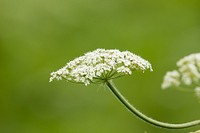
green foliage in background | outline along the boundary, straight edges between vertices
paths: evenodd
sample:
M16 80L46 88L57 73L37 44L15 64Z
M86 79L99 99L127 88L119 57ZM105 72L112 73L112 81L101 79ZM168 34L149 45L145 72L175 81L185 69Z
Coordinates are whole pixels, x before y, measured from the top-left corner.
M194 94L176 92L174 89L163 91L160 88L165 72L176 67L175 62L182 57L191 53L200 52L200 0L170 0L166 1L154 0L149 1L147 0L0 0L0 57L1 61L0 66L0 133L146 133L186 133L200 129L199 127L182 130L169 130L153 127L143 122L128 112L112 95L105 86L91 85L87 86L74 84L63 81L49 83L49 73L61 67L67 62L81 55L86 52L99 48L127 50L139 55L150 61L153 66L154 72L150 72L144 73L136 72L132 75L117 79L114 82L122 93L141 111L149 116L162 121L175 123L179 123L196 119L200 119L200 115L199 111L200 105Z

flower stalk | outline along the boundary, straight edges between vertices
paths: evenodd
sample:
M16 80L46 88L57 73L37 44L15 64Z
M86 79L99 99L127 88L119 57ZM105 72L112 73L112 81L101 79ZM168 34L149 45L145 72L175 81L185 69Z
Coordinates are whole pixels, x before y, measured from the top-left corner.
M126 100L126 99L118 90L112 83L111 81L106 81L106 84L111 91L118 100L132 113L144 121L152 125L163 128L172 129L180 129L187 128L195 126L200 125L200 120L197 120L189 122L178 124L173 124L169 123L161 122L157 120L155 120L145 115L138 110Z
M89 52L69 62L62 68L56 71L51 73L50 82L56 79L61 80L63 79L75 83L80 83L86 85L86 86L92 83L99 84L105 83L111 91L122 104L132 113L144 121L155 126L163 128L172 129L180 129L187 128L195 126L200 125L200 120L197 120L189 122L177 124L173 124L159 121L151 118L145 115L138 110L125 99L125 98L112 83L111 80L120 77L127 75L131 75L136 69L143 72L147 70L153 71L151 64L146 60L139 56L132 53L128 51L120 51L116 49L107 50L103 49L98 49L91 52ZM181 84L188 87L194 84L196 85L195 89L195 93L200 97L200 89L199 85L200 77L200 54L192 54L180 60L177 64L180 70L176 70L168 72L164 78L164 81L161 88L165 89L171 87L181 87Z

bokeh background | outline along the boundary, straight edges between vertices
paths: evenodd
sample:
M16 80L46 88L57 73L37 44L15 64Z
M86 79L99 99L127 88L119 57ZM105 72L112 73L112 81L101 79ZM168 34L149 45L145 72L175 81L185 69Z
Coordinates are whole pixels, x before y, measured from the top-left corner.
M132 75L117 79L114 82L119 89L129 100L133 104L142 112L158 120L175 123L179 123L189 121L200 118L200 104L196 97L191 93L184 93L171 89L163 91L160 88L165 72L176 68L175 64L177 60L191 53L200 52L200 0L168 0L166 1L156 0L49 0L0 0L0 133L186 133L199 129L200 127L196 127L182 130L170 130L158 128L145 123L134 116L120 104L105 86L101 85L91 85L87 86L74 84L63 81L56 81L49 84L49 76L50 72L55 71L63 66L67 62L84 53L99 48L128 50L143 57L151 62L155 71L146 73L136 72Z

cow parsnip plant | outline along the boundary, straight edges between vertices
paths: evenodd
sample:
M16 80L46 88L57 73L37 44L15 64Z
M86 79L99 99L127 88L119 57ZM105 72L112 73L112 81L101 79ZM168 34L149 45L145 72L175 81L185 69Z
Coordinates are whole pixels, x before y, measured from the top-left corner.
M113 85L112 81L113 79L127 75L131 75L135 70L145 72L146 70L153 71L151 64L146 60L139 56L132 53L128 51L124 51L122 52L116 49L107 50L105 49L99 49L89 52L69 62L62 68L57 71L51 73L50 82L56 79L61 80L63 79L75 83L80 83L86 85L86 86L92 83L97 84L106 84L111 91L116 97L129 111L148 123L159 127L171 129L179 129L186 128L198 125L200 125L200 120L193 121L179 124L174 124L162 122L156 120L149 117L145 115L128 102L124 96L119 92L117 88ZM190 60L190 58L185 58L177 63L181 70L177 71L175 70L167 73L164 79L162 86L163 88L167 88L173 86L178 87L182 82L189 86L192 82L197 83L199 82L199 71L200 65L199 61L200 60L196 61L196 54L195 56L195 60L193 56ZM194 89L199 96L199 86ZM195 65L185 65L191 63L191 62ZM197 58L199 59L199 54Z

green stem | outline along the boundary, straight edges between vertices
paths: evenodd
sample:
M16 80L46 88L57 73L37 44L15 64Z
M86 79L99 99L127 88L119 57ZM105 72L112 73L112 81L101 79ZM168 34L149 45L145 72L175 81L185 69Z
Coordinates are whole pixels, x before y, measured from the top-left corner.
M188 128L194 126L200 125L200 120L193 121L179 124L172 124L158 121L151 118L145 115L138 110L125 99L125 98L111 82L112 81L106 81L107 86L109 87L112 92L128 110L134 114L141 119L148 123L152 124L152 125L164 128L173 129L179 129Z

